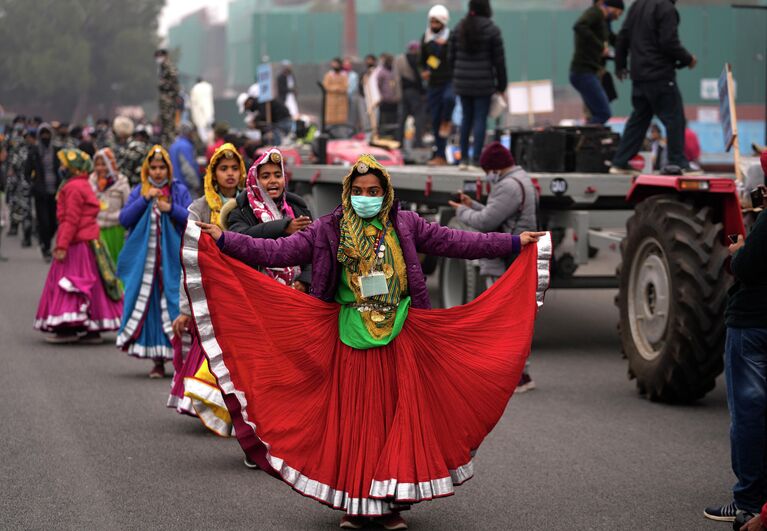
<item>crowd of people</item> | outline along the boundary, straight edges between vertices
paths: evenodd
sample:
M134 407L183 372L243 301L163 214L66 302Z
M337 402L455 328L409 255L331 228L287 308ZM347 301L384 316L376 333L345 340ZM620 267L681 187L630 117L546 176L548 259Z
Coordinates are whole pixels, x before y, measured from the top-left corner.
M49 215L57 224L46 228L44 256L52 261L33 324L52 343L99 344L105 332L116 333L115 345L128 355L151 361L150 379L165 379L168 362L174 365L167 406L198 419L217 436L236 436L245 454L245 464L282 479L298 491L343 512L341 527L359 529L372 519L388 529L406 529L401 511L416 503L447 495L473 475L472 454L500 417L515 388L531 384L521 376L530 350L534 318L546 287L539 280L550 256L550 243L535 245L544 234L536 231L534 190L530 180L500 143L489 145L481 161L501 195L511 195L507 224L493 225L503 205L455 205L459 217L482 232L466 232L427 222L415 212L400 209L387 170L370 155L361 155L345 178L338 209L315 221L302 198L287 191L285 160L279 148L264 149L250 165L236 146L226 142L214 147L198 194L187 186L183 160L188 129L182 123L168 151L160 142L142 151L138 182L130 182L134 169L108 134L92 156L85 149L58 145L51 127L42 122L32 136L41 144L27 144L26 163L36 198L49 212L37 211L37 222ZM417 253L499 262L488 296L471 306L452 308L450 316L429 312L429 296ZM132 123L121 117L112 126L123 137ZM502 326L515 332L499 336L493 331ZM87 131L80 143L92 141ZM515 181L520 190L505 187Z

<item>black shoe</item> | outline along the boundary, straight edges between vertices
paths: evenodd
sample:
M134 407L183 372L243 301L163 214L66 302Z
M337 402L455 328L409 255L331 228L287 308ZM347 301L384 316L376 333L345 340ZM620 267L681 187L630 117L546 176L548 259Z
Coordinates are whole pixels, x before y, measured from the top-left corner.
M709 519L724 522L734 522L736 518L738 510L734 501L724 506L717 506L707 507L704 511L704 516Z
M21 245L21 247L26 248L28 248L32 246L31 238L26 238L26 237L22 240Z
M50 250L46 250L44 249L42 250L41 250L43 258L46 263L50 263L52 260L52 255Z

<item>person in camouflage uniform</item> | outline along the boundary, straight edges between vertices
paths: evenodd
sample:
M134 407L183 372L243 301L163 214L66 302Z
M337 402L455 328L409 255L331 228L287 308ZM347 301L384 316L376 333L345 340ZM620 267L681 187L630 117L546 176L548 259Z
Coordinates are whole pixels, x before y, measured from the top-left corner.
M132 187L141 183L141 171L143 162L151 146L149 143L150 137L145 125L137 126L133 135L127 145L119 149L116 155L118 166L121 171L129 180Z
M167 50L162 49L155 51L155 58L158 64L159 72L159 80L158 84L159 94L159 111L161 127L161 144L166 147L170 146L175 138L177 103L180 91L177 70L170 60Z
M26 177L25 171L29 150L29 146L35 142L36 131L30 130L22 135L12 137L9 150L10 170L8 186L8 203L11 229L8 234L13 235L18 234L18 229L21 228L22 240L22 247L28 247L32 245L31 239L33 228L32 193L31 181Z
M25 149L24 142L24 135L26 120L25 116L17 115L13 120L12 126L8 131L4 143L7 152L6 171L6 184L5 188L6 196L6 202L9 214L9 226L8 236L14 236L18 234L18 228L19 224L11 213L14 210L16 201L16 192L18 188L18 180L17 175L21 175L24 173L17 173L14 164L14 156L16 151L21 148ZM23 164L21 168L23 171Z

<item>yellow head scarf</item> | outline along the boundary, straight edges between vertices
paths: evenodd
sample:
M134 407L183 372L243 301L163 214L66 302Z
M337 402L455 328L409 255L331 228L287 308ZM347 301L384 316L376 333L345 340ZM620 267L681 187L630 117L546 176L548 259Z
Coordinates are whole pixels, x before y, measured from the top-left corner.
M219 225L220 217L220 213L224 203L219 193L214 173L218 162L229 153L233 154L238 163L240 171L240 178L238 184L238 189L243 189L245 184L246 174L245 163L235 147L230 143L225 143L216 150L208 164L204 178L204 192L207 203L211 210L211 218L210 223Z
M154 145L148 152L143 162L141 172L141 193L145 196L153 185L149 182L149 166L152 159L159 154L164 161L168 169L168 181L167 186L171 187L173 178L173 170L169 155L165 149L160 145ZM167 197L166 201L170 201L170 197Z

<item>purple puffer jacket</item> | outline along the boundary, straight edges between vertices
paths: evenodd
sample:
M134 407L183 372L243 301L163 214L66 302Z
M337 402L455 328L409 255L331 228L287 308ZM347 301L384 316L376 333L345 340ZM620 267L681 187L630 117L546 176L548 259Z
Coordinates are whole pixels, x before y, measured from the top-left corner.
M223 252L251 266L284 267L312 262L311 294L324 301L334 301L340 277L340 265L337 259L340 233L340 221L343 215L342 208L338 207L334 212L318 219L305 230L284 238L274 239L259 239L226 231L217 243ZM407 269L408 288L412 307L426 309L431 307L425 279L417 253L467 259L492 258L504 257L520 251L521 243L519 236L503 233L477 233L452 229L426 221L415 212L401 211L395 207L389 217L398 237Z

